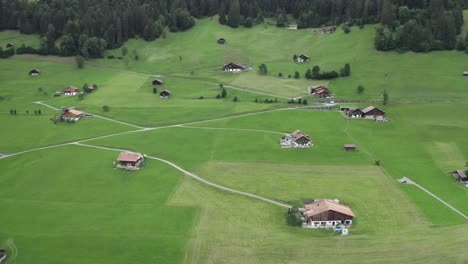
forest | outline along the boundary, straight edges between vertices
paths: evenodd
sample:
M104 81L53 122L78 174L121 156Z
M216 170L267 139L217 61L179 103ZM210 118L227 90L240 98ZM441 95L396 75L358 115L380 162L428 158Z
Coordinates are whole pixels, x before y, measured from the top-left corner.
M22 52L35 52L41 54L53 54L65 56L80 54L86 57L101 57L103 50L119 47L130 38L140 37L150 41L166 35L168 31L174 32L186 30L194 26L196 19L218 15L220 23L234 28L240 26L251 27L268 19L274 21L277 26L286 26L290 23L297 23L299 28L319 27L325 25L338 25L344 23L351 25L380 24L376 31L375 42L376 49L384 51L397 49L423 52L442 49L467 49L467 37L459 36L463 22L462 10L468 7L468 0L174 0L105 0L101 1L87 0L41 0L37 1L19 0L0 0L0 30L13 29L25 34L41 34L41 44L38 50L22 46Z

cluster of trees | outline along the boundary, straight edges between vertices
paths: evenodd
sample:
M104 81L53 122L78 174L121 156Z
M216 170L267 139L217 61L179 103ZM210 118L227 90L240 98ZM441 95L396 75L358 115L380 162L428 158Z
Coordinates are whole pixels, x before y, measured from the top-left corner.
M4 51L2 47L0 47L0 58L8 58L14 55L15 53L15 51L13 47L12 48L8 48L5 50Z
M227 91L224 87L223 84L219 84L219 89L220 87L221 92L217 94L216 99L226 98L227 96Z
M431 50L444 50L457 48L462 49L466 48L464 36L456 37L461 33L463 22L463 17L462 8L467 4L465 0L451 0L411 1L407 0L403 1L399 1L385 0L382 9L381 25L377 29L375 37L375 46L377 50L385 51L397 49L404 50L409 50L417 52L427 52Z
M308 79L318 79L316 80L332 79L340 77L345 77L349 76L351 72L350 65L349 63L346 63L343 68L340 69L340 74L337 74L339 73L335 71L321 72L321 71L320 67L316 65L312 69L308 69L305 74L305 78Z
M10 115L17 115L17 110L15 109L10 109ZM37 110L34 110L34 114L37 115L42 115L42 113L41 109ZM29 114L29 110L26 110L26 114Z
M297 100L293 98L294 99L289 100L288 103L289 104L300 104L307 105L308 103L307 99L303 99L301 98L297 99Z
M181 0L177 1L157 0L126 0L104 1L82 0L54 0L42 1L0 0L0 30L7 29L19 29L22 34L41 34L41 54L57 54L68 56L80 54L86 57L101 57L103 48L116 48L122 45L128 39L140 36L147 40L153 40L161 36L166 28L171 31L181 31L191 28L195 23L194 16L198 17L209 13L205 10L201 11L201 2L205 3L208 1ZM216 14L217 9L211 13ZM58 41L58 47L54 44Z
M263 100L261 99L255 98L254 102L257 103L276 103L278 102L277 98L273 99L275 100L267 98Z
M259 67L259 74L262 75L266 75L268 74L268 70L266 65L265 64L261 64Z

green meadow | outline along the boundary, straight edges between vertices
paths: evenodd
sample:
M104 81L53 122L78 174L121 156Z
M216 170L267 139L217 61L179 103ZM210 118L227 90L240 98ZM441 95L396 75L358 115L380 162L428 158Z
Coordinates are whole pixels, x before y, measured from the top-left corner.
M464 168L468 159L468 79L460 74L468 69L468 54L455 51L440 51L422 54L412 53L378 52L373 48L374 24L360 29L352 26L350 35L338 30L335 34L319 35L310 30L288 30L267 25L235 29L219 25L216 19L198 20L196 26L187 32L172 33L151 43L137 38L127 42L128 58L108 60L107 55L121 56L121 49L106 51L106 58L86 61L84 69L77 69L73 59L54 56L20 55L0 61L0 153L5 155L61 144L66 145L0 158L0 211L0 248L6 248L10 258L6 263L311 263L467 263L468 257L465 248L468 241L468 226L466 220L415 186L398 184L397 178L408 177L467 215L467 189L453 180L450 171ZM165 163L147 158L141 170L132 172L114 169L114 162L119 152L73 145L82 141L88 145L135 151L169 161L213 183L290 204L300 206L304 199L326 198L337 199L351 207L357 215L348 237L339 236L325 230L309 230L287 226L284 216L285 209L269 203L213 188L186 175ZM338 99L362 100L358 107L374 105L385 111L389 122L348 119L338 111L312 111L286 102L293 97L302 97L315 106L314 98L307 94L309 87L320 84L328 86ZM311 81L304 78L305 71L317 64L325 71L340 69L346 63L351 63L351 76L329 81ZM297 129L307 132L315 144L309 149L282 149L278 143L281 136ZM73 107L111 119L88 117L74 123L54 123L50 120L59 112L52 108ZM0 44L38 45L38 37L22 35L15 31L1 31ZM81 98L53 95L71 85L82 88L84 84L99 86L96 91ZM239 74L225 73L219 69L230 61L252 65L253 71ZM310 62L299 64L291 61L293 55L303 53L312 57ZM268 66L268 75L260 76L256 70L262 62ZM344 152L343 144L358 144L358 152ZM166 101L158 97L162 90L170 90L173 96ZM384 106L380 103L384 89L389 93L390 103ZM165 84L153 93L153 79L162 79ZM294 75L295 70L300 72L300 78L279 78L278 73ZM221 92L220 83L227 89L227 98L215 99ZM27 74L33 68L41 69L41 75L33 77ZM359 84L366 88L361 96L355 91ZM221 36L227 40L226 46L215 43ZM131 124L153 129L131 133L139 129ZM277 103L255 103L268 98ZM131 57L135 49L140 60Z

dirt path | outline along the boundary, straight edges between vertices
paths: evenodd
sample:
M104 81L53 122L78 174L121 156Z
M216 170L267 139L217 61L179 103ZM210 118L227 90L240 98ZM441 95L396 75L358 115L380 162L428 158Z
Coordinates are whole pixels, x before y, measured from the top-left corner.
M220 190L237 194L257 199L273 204L286 208L292 207L290 205L283 203L277 201L272 199L267 198L257 195L237 190L233 189L217 184L211 182L193 173L186 170L172 162L161 158L145 155L145 158L159 161L167 164L178 170L188 176L207 185L211 186ZM75 143L75 145L92 148L104 150L115 151L125 151L125 150L113 148L103 147L79 143Z
M425 192L443 204L455 212L460 215L467 220L468 220L468 216L467 216L457 209L440 198L431 192L415 182L410 179L406 177L402 177L404 178L397 180L401 183L404 184L413 185L417 187Z

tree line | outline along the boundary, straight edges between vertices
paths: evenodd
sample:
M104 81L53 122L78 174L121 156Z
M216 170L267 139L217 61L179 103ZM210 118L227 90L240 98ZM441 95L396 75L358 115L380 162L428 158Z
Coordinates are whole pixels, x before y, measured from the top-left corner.
M375 39L375 45L378 50L390 50L400 48L418 51L427 51L437 49L453 49L457 44L457 35L460 34L463 21L462 8L468 8L468 0L111 0L96 1L92 0L48 0L38 1L16 0L0 0L0 29L17 29L26 34L41 34L41 46L37 53L42 54L56 54L66 56L79 54L85 57L102 57L102 50L120 47L127 39L140 37L146 40L153 40L165 35L168 30L173 32L186 30L194 26L196 18L219 15L219 22L235 28L240 26L251 27L255 24L263 23L265 17L275 18L277 26L288 26L292 17L297 23L299 28L318 27L325 25L337 25L345 22L349 25L357 24L380 23Z

